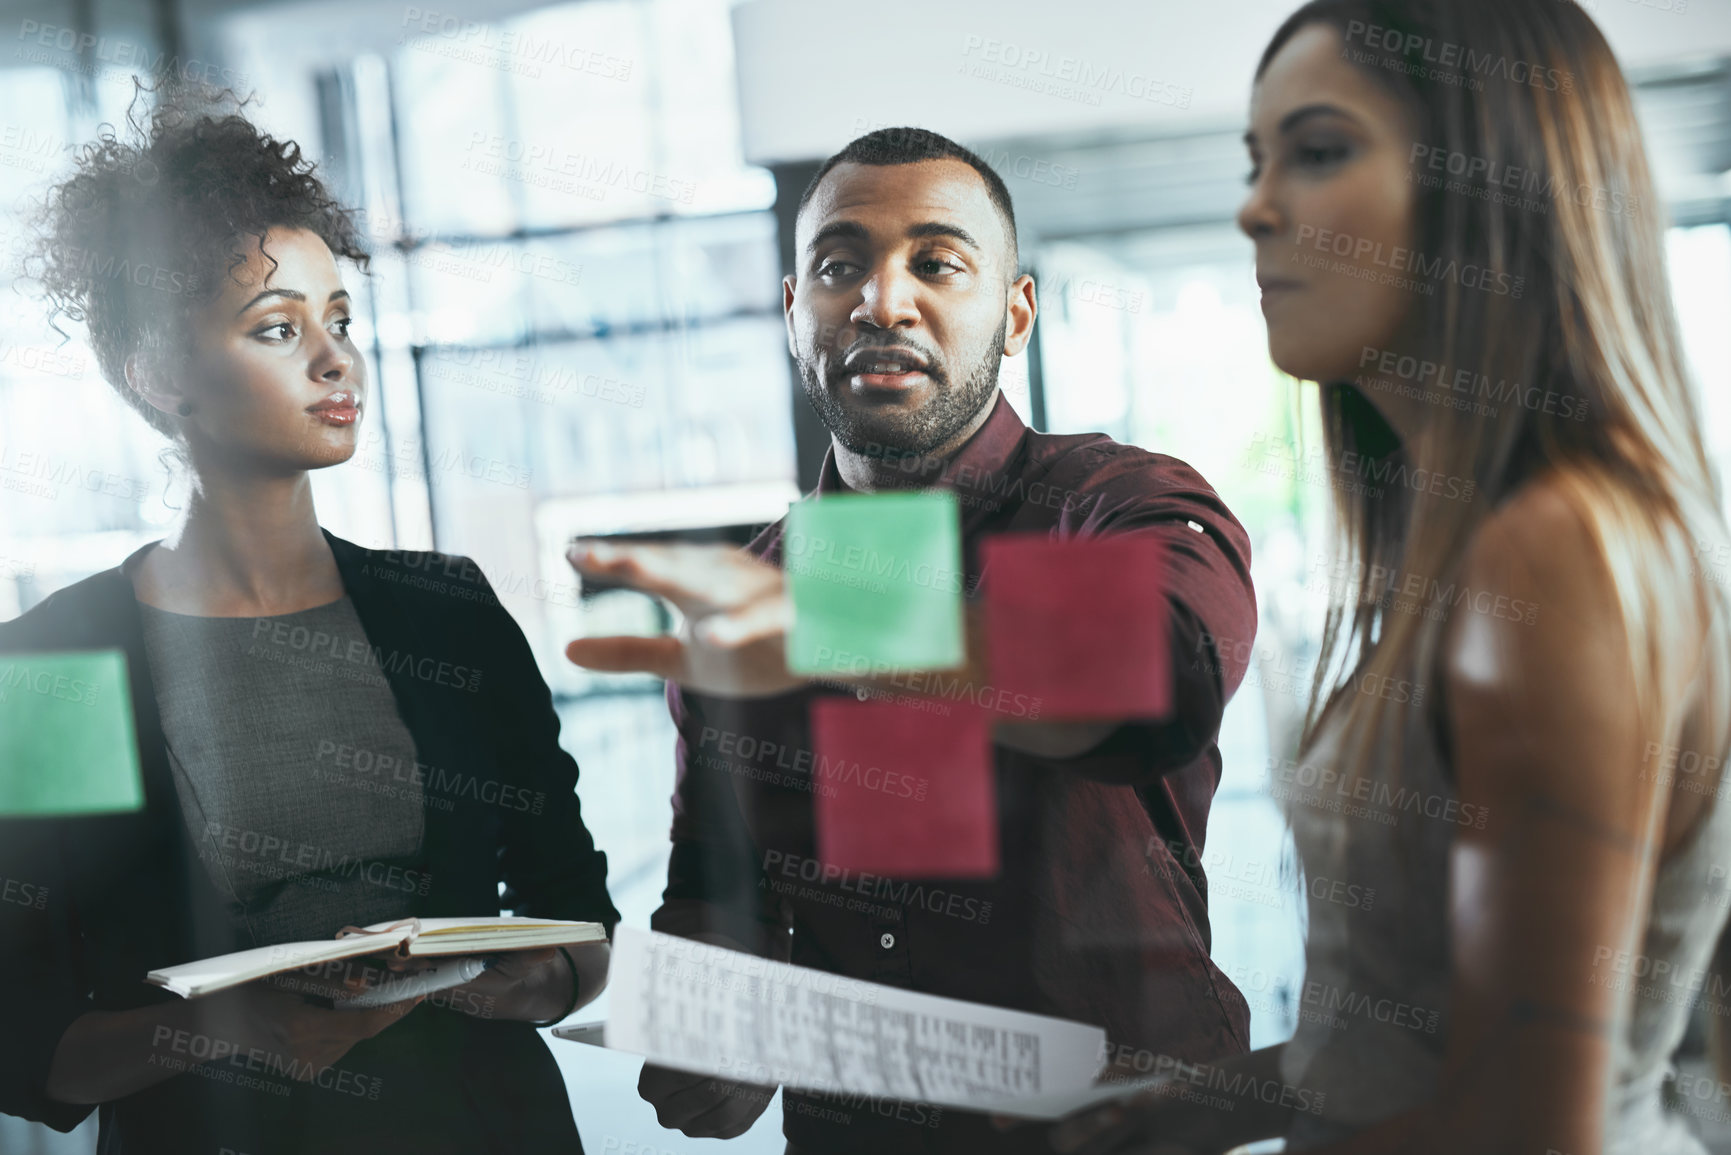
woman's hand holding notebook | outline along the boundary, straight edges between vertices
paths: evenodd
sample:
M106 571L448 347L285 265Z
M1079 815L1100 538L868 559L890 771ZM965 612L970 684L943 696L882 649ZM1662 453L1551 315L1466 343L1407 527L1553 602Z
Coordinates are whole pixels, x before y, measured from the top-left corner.
M605 929L598 923L493 916L476 918L408 919L361 928L348 928L334 939L273 945L151 971L146 980L185 998L196 998L276 975L353 958L388 955L404 958L444 958L487 955L606 941ZM460 964L437 969L457 986L476 976L454 977L462 968Z

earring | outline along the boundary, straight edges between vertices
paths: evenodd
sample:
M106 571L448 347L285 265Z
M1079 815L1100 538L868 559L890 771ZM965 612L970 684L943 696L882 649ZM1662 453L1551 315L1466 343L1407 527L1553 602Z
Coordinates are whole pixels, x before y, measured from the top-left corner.
M187 417L191 415L193 411L193 407L190 402L184 401L177 406L177 413L182 417Z

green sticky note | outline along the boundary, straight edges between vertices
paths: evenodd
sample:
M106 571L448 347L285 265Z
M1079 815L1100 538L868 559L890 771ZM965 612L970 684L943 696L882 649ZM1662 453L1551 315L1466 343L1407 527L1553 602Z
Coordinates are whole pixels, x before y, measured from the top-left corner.
M790 511L783 541L783 565L788 575L795 615L786 650L789 669L802 674L870 673L874 671L939 669L961 665L965 655L959 508L953 495L944 491L836 496L795 504Z
M71 653L0 654L0 816L61 816L140 810L144 800L125 656L120 650Z

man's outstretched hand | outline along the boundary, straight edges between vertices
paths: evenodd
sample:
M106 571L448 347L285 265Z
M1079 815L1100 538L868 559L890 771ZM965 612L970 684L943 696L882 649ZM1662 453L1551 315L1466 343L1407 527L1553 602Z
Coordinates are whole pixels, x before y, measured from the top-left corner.
M793 622L793 607L783 572L737 549L723 546L684 544L616 544L590 540L577 542L566 556L583 576L602 579L663 598L679 609L684 619L678 635L651 638L628 636L584 638L570 642L565 651L572 663L597 671L646 673L672 680L693 691L720 697L762 697L786 692L804 684L806 679L787 670L785 637Z
M790 672L786 659L787 636L795 614L784 572L740 550L724 546L683 544L620 544L586 540L574 544L567 557L577 572L664 598L680 610L684 619L678 635L651 638L632 636L585 638L569 642L565 653L573 663L597 671L646 673L676 682L688 690L723 698L756 698L789 692L808 683L808 677ZM1030 722L1005 718L994 728L995 743L1044 758L1073 758L1095 748L1115 730L1116 722ZM967 607L967 661L955 671L963 686L988 684L984 617L977 606ZM839 672L825 677L831 683L905 695L904 690L876 675Z

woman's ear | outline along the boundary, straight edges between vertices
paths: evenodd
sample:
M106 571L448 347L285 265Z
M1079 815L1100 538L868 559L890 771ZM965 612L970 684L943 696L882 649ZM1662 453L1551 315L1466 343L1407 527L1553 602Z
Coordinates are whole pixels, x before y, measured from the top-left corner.
M127 386L153 408L166 414L183 417L191 415L192 406L171 374L163 373L153 360L135 352L128 356L124 364L124 373Z

